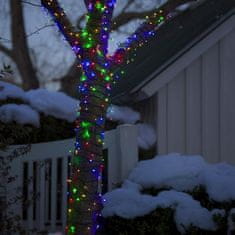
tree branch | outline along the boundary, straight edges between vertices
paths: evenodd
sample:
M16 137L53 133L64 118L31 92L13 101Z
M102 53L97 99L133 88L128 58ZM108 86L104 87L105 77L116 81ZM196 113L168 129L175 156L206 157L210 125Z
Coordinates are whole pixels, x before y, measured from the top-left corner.
M21 0L22 3L30 5L36 7L41 7L41 5L32 3L27 1Z
M48 24L50 25L45 25L30 33L25 36L28 37L29 37L40 32L42 30L46 28L54 26L54 24Z
M78 19L76 24L77 28L81 30L81 25L80 27L81 22L85 19L86 14L82 14L84 15L81 15Z
M116 23L116 27L117 27L121 24L126 21L128 22L131 19L143 17L147 16L147 20L139 27L136 30L129 38L130 40L134 34L135 35L134 40L131 40L131 42L124 46L125 51L123 55L122 56L126 58L127 58L130 53L131 49L133 49L134 45L138 45L144 43L146 40L146 36L144 36L143 32L151 32L156 31L157 27L158 27L167 20L168 21L172 18L176 17L171 15L174 13L176 8L180 5L190 1L188 0L171 0L159 8L158 9L154 9L150 11L144 12L129 12L125 13L125 15L121 17L119 16L117 17L118 21L118 23ZM119 47L114 54L118 53L119 49ZM190 0L192 1L190 2L196 1L194 0ZM112 59L111 62L112 64Z
M80 38L79 32L76 32L70 21L66 15L64 11L60 6L57 0L41 0L41 4L47 9L53 18L53 19L58 26L60 30L63 34L64 36L72 47L77 46L80 44L79 36Z
M13 55L13 54L12 50L6 47L1 44L0 45L0 51L1 51L5 54L11 58L15 57Z

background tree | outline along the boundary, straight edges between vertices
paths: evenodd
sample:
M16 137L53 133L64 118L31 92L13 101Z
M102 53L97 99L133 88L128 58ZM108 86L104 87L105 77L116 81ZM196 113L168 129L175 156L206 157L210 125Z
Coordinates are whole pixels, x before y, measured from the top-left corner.
M38 88L39 86L39 81L38 79L29 54L29 49L28 44L26 38L26 34L23 16L23 11L22 2L20 1L10 0L11 16L11 31L12 49L10 49L0 44L0 51L1 51L11 58L16 64L21 76L23 88L27 90L30 89Z

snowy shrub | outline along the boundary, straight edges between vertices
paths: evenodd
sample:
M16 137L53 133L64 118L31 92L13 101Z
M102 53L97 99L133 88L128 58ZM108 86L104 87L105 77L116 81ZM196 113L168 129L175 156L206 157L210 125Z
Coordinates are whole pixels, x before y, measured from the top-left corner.
M163 156L157 156L153 159L139 162L135 169L133 169L128 178L121 187L105 194L103 203L104 207L102 214L104 218L104 229L114 234L158 234L162 235L175 234L234 234L235 226L235 215L234 211L235 205L235 190L234 186L235 178L235 167L224 163L210 164L205 162L201 156L184 156L177 154L171 154Z
M73 130L74 126L72 122L54 117L43 113L39 113L40 119L40 125L37 120L38 116L34 114L36 111L24 100L13 98L8 98L4 100L0 100L0 145L4 145L6 141L11 144L22 144L44 142L71 138L75 135ZM32 117L30 121L25 118L22 119L22 113L23 115L26 107L26 109L32 113L34 118L34 122L32 122ZM18 109L19 107L23 107L23 109ZM14 107L18 107L15 110ZM5 112L7 108L8 112Z

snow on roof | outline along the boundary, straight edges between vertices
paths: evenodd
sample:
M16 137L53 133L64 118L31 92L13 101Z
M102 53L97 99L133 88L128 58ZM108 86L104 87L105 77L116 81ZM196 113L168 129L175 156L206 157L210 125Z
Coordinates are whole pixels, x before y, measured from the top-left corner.
M23 100L27 99L25 98L25 94L24 92L22 88L21 90L21 88L14 85L6 82L0 81L0 100L4 100L8 98L18 98Z
M55 91L49 91L45 89L37 89L35 90L31 90L27 92L25 92L26 97L31 106L38 111L43 113L47 115L49 115L72 122L76 119L76 109L79 104L79 101L73 98L72 98L61 92Z
M125 218L133 218L147 214L159 207L171 207L175 209L175 221L180 232L184 231L182 225L186 227L192 224L202 229L207 229L212 230L217 228L212 219L214 214L220 212L217 210L209 211L201 206L199 202L194 200L190 195L180 191L190 191L196 186L204 186L210 198L220 202L230 200L235 200L235 188L233 187L235 180L235 167L225 163L211 164L205 162L201 156L184 156L177 154L168 154L170 155L157 156L153 159L139 162L136 168L132 170L128 178L124 183L121 188L109 192L104 195L104 208L102 212L104 217L116 215ZM151 187L158 188L170 188L171 190L167 191L163 191L156 196L140 194L142 189Z
M0 120L5 123L13 122L14 121L20 124L30 124L34 126L39 127L40 125L40 118L38 112L37 112L30 107L30 106L22 104L19 105L15 104L7 104L0 107Z

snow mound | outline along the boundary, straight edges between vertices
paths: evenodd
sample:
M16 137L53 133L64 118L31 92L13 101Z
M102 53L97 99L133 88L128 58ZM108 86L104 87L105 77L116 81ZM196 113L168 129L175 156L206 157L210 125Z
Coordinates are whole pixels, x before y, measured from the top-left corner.
M216 230L216 225L212 219L213 214L205 208L202 207L198 201L194 200L191 196L187 194L182 192L178 192L173 190L160 192L158 196L142 195L139 191L134 189L131 185L130 188L126 187L118 189L104 195L103 203L105 208L102 211L102 215L105 217L113 216L116 215L124 218L129 219L148 214L157 208L165 208L170 207L175 209L175 220L178 230L182 233L184 233L184 229L191 225L194 225L202 229L211 230Z
M24 91L21 88L14 85L6 82L0 81L0 100L4 100L8 98L17 98L22 100L25 101L26 99Z
M72 122L76 119L76 109L79 104L78 100L72 98L61 92L51 91L49 91L45 89L35 89L37 90L32 90L25 93L28 101L33 108L40 112L44 113L45 115L49 115Z
M129 179L145 188L153 187L156 188L172 188L181 191L190 191L195 187L200 185L205 187L206 190L211 199L221 202L235 199L235 187L231 187L235 181L235 167L224 163L210 164L205 162L201 156L185 156L178 154L170 154L168 155L158 156L153 159L139 162L136 168L129 174Z
M139 119L140 121L140 114L132 109L128 107L122 106L110 105L107 111L106 116L108 119L116 121L120 121L121 123L132 124L136 123Z
M147 149L151 148L156 142L156 135L155 131L151 125L147 124L138 123L140 124L136 124L136 125L138 129L138 139L137 137L138 145L139 147L146 150Z
M129 180L139 184L146 188L154 187L155 188L167 188L171 187L177 190L191 190L198 185L199 181L199 174L203 169L206 164L201 156L182 156L179 154L171 154L163 156L158 156L150 160L142 161L138 162L137 167L133 169L129 176Z
M197 186L203 186L211 199L220 202L231 200L235 200L235 187L233 187L235 180L235 167L224 163L210 164L205 162L201 156L184 156L176 153L167 155L157 156L153 159L144 161L140 161L130 174L128 178L121 187L105 194L103 198L104 209L102 211L103 216L107 217L116 215L128 219L146 215L147 214L159 207L163 208L170 207L175 209L175 221L180 232L184 233L186 228L191 225L207 230L215 230L216 226L212 219L215 214L225 215L225 211L217 209L209 211L201 206L199 202L195 200L188 194L180 191L190 191ZM141 194L143 188L153 188L160 189L169 189L161 192L156 196Z
M40 118L38 113L29 106L28 105L20 104L22 105L12 104L7 104L0 107L0 120L5 123L7 123L15 121L16 123L23 124L30 124L34 126L39 127L40 125Z

